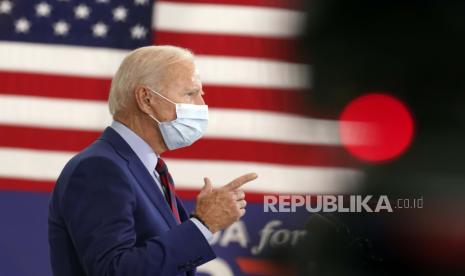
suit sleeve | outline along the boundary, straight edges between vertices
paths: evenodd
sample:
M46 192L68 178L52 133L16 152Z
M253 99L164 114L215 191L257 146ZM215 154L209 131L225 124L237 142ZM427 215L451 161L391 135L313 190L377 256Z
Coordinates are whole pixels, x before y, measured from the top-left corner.
M70 176L68 184L63 195L62 214L82 265L87 275L91 276L136 275L175 275L192 270L197 266L215 258L214 253L200 231L192 221L188 220L174 228L158 236L148 239L144 244L135 246L136 238L133 213L137 204L133 189L119 167L111 160L101 157L94 157L82 161Z

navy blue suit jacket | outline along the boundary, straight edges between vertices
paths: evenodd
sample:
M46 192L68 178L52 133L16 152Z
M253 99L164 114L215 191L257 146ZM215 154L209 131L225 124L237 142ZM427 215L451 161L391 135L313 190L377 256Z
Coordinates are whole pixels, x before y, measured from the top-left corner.
M92 276L127 275L135 276L174 275L195 275L195 267L216 257L207 241L195 224L190 220L181 202L177 199L182 224L178 224L164 197L149 173L130 147L118 133L111 128L107 128L99 139L68 162L57 181L50 204L49 215L49 240L52 268L55 276L64 276L85 275Z

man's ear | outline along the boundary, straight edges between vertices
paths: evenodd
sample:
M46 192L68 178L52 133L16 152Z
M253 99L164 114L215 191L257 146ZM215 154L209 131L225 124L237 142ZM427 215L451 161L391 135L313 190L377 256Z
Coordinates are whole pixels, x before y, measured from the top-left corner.
M148 89L143 86L136 86L135 90L134 91L135 100L139 109L145 113L151 114L151 104L153 99L152 95Z

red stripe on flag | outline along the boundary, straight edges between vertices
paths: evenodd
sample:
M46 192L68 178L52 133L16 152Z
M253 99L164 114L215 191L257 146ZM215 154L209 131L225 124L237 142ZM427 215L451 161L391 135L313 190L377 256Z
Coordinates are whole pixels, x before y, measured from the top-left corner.
M229 56L247 57L291 61L298 61L295 39L273 38L216 34L191 33L164 31L156 30L153 34L154 39L153 43L159 45L174 45L192 50L195 54L206 55Z
M87 78L29 73L11 72L0 71L0 94L7 95L17 95L67 99L88 100L107 101L110 84L110 80L106 79ZM305 92L303 91L281 89L241 87L205 85L204 90L206 93L205 100L210 107L226 108L280 112L313 116L323 118L324 114L309 110L305 100Z
M18 179L12 178L0 177L0 191L17 191L40 192L51 192L54 186L54 182L50 181L44 181L28 179Z
M264 196L278 196L278 194L274 193L269 193L263 194L265 193L250 192L246 192L246 196L245 199L246 199L248 203L258 203L262 204L266 201L264 201ZM184 200L195 200L200 190L192 189L185 189L181 188L180 189L178 184L176 184L178 188L176 188L176 195L180 198ZM218 185L223 185L227 183L225 183L218 183Z
M356 161L341 147L333 146L289 144L261 141L254 141L219 139L209 139L205 138L200 140L188 148L184 148L164 153L164 156L169 158L190 159L237 161L255 162L275 164L330 167L355 167ZM91 144L100 134L99 132L56 129L49 129L29 127L21 127L5 125L0 125L0 147L26 148L30 149L64 151L76 152L81 150Z
M219 4L232 5L252 6L259 7L282 8L287 9L299 9L302 5L302 0L164 0L158 2L173 2L193 4L210 4L221 5Z
M239 87L223 86L204 86L205 95L204 98L206 103L211 107L222 108L269 111L311 116L322 118L326 117L320 112L312 110L307 104L305 92L301 91L281 89Z
M89 145L100 136L99 132L79 130L53 129L34 127L25 127L10 125L0 125L0 147L6 147L21 148L45 150L58 151L65 151L76 152L80 151Z
M0 177L0 191L10 191L33 192L51 192L55 185L55 181L47 181L28 179L21 179L4 177ZM176 188L176 195L180 198L184 200L195 200L200 190ZM252 192L246 192L246 200L250 203L263 203L265 194ZM276 195L278 194L268 193L265 195Z
M58 98L66 98L86 100L107 100L110 86L110 80L106 79L77 77L31 73L16 72L0 71L0 94L26 95L31 96L36 96Z
M164 156L170 158L214 160L240 161L302 166L327 167L355 167L356 162L342 147L315 145L289 144L271 142L218 139L202 139L191 146L187 148L182 148L175 151L166 152Z

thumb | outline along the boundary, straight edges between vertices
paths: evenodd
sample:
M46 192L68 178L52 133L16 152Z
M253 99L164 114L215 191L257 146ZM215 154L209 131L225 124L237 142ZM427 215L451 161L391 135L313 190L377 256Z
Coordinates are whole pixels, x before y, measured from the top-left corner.
M201 190L199 195L202 195L210 193L213 189L210 179L208 177L204 177L204 183L205 183Z

